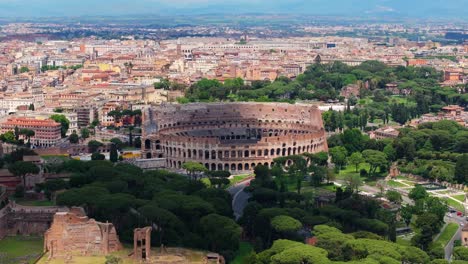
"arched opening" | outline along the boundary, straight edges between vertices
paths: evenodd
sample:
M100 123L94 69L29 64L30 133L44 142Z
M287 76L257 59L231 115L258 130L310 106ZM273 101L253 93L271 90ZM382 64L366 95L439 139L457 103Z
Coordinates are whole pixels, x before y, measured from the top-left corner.
M282 149L278 148L276 150L276 155L279 156L281 154L281 150Z
M209 159L210 154L208 150L206 150L205 153L205 159Z
M286 156L286 148L283 148L282 151L282 156Z
M224 169L225 171L229 171L229 164L224 164Z
M231 171L235 171L236 169L236 165L235 164L231 164Z
M152 158L152 154L151 153L147 153L146 156L147 159L151 159Z
M207 163L206 163L204 165L207 170L211 169L209 168L209 164Z
M288 148L288 154L286 155L290 156L291 154L291 148Z
M216 151L212 150L214 151L211 151L211 159L216 159Z
M220 171L224 170L223 169L223 165L222 164L218 164L217 166L217 170Z
M243 169L243 165L242 164L238 164L238 171L242 171Z
M247 162L244 166L245 171L246 170L247 170L251 169L248 167L250 167L248 163Z
M181 167L182 164L181 161L178 161L177 166L178 164L178 169L181 169L182 165Z
M244 157L249 157L250 155L249 151L247 150L245 150L244 153Z
M145 142L145 149L150 149L151 147L151 141L148 139L146 139Z
M216 164L212 163L214 164L211 164L211 171L216 171Z
M274 156L275 152L275 150L273 149L270 150L270 155L273 156Z
M163 154L159 154L158 157L159 158L163 158Z

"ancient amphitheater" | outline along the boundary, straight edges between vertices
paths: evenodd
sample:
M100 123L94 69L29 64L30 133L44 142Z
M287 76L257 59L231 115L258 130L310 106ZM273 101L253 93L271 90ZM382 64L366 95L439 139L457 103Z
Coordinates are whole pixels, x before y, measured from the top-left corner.
M274 158L305 153L314 153L327 150L326 135L324 130L320 111L316 107L300 104L268 103L198 103L185 105L173 104L166 104L146 110L144 114L143 139L142 149L144 158L163 158L168 169L181 169L183 162L192 161L203 163L208 170L228 170L234 173L250 171L256 166L260 164L271 166Z

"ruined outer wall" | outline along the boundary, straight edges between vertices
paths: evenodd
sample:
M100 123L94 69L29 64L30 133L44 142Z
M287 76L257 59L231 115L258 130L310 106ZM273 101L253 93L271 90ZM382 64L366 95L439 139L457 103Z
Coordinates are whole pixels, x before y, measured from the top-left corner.
M104 223L98 222L83 215L62 212L54 215L53 223L49 230L45 233L44 240L44 251L50 251L53 256L63 256L71 254L88 255L105 255L123 248L120 242L115 229L113 225L109 223Z

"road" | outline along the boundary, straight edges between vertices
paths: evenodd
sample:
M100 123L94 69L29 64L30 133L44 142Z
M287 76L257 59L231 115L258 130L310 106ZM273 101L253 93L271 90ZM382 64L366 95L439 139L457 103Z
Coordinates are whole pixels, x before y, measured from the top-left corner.
M242 216L244 208L245 208L251 195L248 193L244 191L244 188L248 186L251 180L247 180L229 188L228 187L228 191L231 195L233 197L232 202L232 206L236 220L240 218Z
M445 252L445 258L446 260L450 260L453 252L454 245L454 241L457 240L461 239L461 231L464 226L466 223L465 216L458 216L454 213L452 214L448 214L444 219L446 223L453 222L453 223L457 223L459 226L458 230L446 246L444 250Z

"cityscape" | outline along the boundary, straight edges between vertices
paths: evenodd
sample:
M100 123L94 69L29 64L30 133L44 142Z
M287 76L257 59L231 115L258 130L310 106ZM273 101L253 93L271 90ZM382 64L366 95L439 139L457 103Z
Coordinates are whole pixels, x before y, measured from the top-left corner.
M272 264L394 263L417 264L468 263L468 21L466 0L448 1L331 0L251 1L185 0L181 1L143 0L134 3L124 0L72 2L24 0L0 1L0 263L79 264L167 264Z

